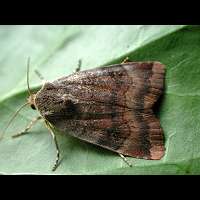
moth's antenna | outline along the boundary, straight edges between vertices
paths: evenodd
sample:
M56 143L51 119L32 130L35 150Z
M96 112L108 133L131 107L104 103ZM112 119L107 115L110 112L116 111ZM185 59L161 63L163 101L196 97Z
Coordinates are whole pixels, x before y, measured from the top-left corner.
M2 139L6 131L12 122L21 110L26 106L30 104L30 102L26 102L28 103L23 104L14 114L9 121L7 125L3 131L3 132L0 137L0 141ZM30 57L28 57L27 64L27 82L28 92L31 97L32 95L29 84L29 75L30 61Z
M19 108L18 109L14 114L9 121L7 125L3 131L2 135L0 137L0 141L3 137L3 136L5 133L7 129L10 125L17 115L25 106L29 105L28 101L27 103L26 103Z
M29 84L29 75L30 61L30 57L28 57L27 66L27 82L28 92L30 96L32 95Z

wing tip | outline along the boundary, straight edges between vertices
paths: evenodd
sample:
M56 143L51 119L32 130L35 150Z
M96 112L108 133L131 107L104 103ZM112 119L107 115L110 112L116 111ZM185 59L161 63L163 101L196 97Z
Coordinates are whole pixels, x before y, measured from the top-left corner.
M161 145L157 146L155 145L151 147L150 152L150 159L155 160L159 160L163 157L165 153L165 149L164 145Z
M165 65L158 61L157 61L153 62L152 72L153 71L155 73L159 73L164 74L165 72L165 67L166 69Z
M148 116L145 115L145 120L148 125L149 129L149 138L150 146L149 153L150 151L149 158L150 159L155 160L159 160L163 157L165 152L164 139L164 135L163 130L160 123L159 119L153 114L151 114Z

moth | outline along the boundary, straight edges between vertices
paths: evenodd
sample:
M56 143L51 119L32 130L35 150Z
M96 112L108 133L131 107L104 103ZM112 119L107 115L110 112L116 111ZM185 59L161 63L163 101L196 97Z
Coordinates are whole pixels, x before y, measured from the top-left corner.
M163 131L159 121L154 114L152 108L155 103L163 92L164 84L165 66L159 62L152 61L144 62L131 62L126 59L123 63L104 67L100 67L90 70L80 71L80 67L71 75L62 77L52 82L45 82L40 90L36 93L32 95L29 85L29 66L27 72L27 81L29 96L26 104L21 107L16 113L12 120L23 106L30 105L32 109L39 111L39 116L35 119L20 133L12 137L16 137L26 134L31 127L39 120L43 120L53 137L57 151L57 155L53 169L54 171L58 165L60 156L58 143L54 132L55 128L64 134L69 134L79 139L102 147L117 153L129 164L124 156L128 156L143 159L149 159L156 160L161 159L165 152Z

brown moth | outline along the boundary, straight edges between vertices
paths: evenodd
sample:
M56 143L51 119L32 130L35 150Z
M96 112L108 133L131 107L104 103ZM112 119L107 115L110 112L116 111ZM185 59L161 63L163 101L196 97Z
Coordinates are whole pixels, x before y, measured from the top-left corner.
M152 159L154 160L161 159L164 154L164 142L163 131L159 121L155 116L152 109L153 106L163 92L164 80L164 65L159 62L128 62L126 61L122 63L83 71L78 71L71 75L63 77L52 82L46 82L36 94L30 94L28 100L28 104L39 112L39 117L32 121L26 129L21 133L14 136L15 137L26 133L38 119L43 119L47 127L50 131L54 139L57 149L57 158L53 170L57 167L59 159L59 151L57 142L53 130L57 129L64 134L69 134L84 141L106 148L117 153L127 162L124 156L146 159Z

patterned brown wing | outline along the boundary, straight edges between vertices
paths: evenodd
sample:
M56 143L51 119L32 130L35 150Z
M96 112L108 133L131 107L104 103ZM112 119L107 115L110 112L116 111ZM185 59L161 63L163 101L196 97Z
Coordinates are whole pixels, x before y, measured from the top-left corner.
M106 104L117 105L130 108L137 109L142 109L151 108L157 100L161 94L163 90L164 80L164 65L158 62L131 62L123 64L114 65L106 67L102 67L91 70L84 71L73 74L67 77L62 78L52 82L60 87L65 88L66 93L70 94L71 98L77 99L79 100L100 102Z
M55 115L47 118L50 122L62 132L66 132L78 138L91 143L101 146L105 148L119 153L133 157L139 158L152 159L159 159L163 156L164 152L163 136L163 132L160 126L159 120L152 114L151 110L146 110L143 113L135 111L114 107L105 108L103 109L108 111L103 114L93 116L92 114L84 114L77 116L78 115L68 117L60 116L55 117ZM117 109L119 112L111 112L112 108L113 110Z

